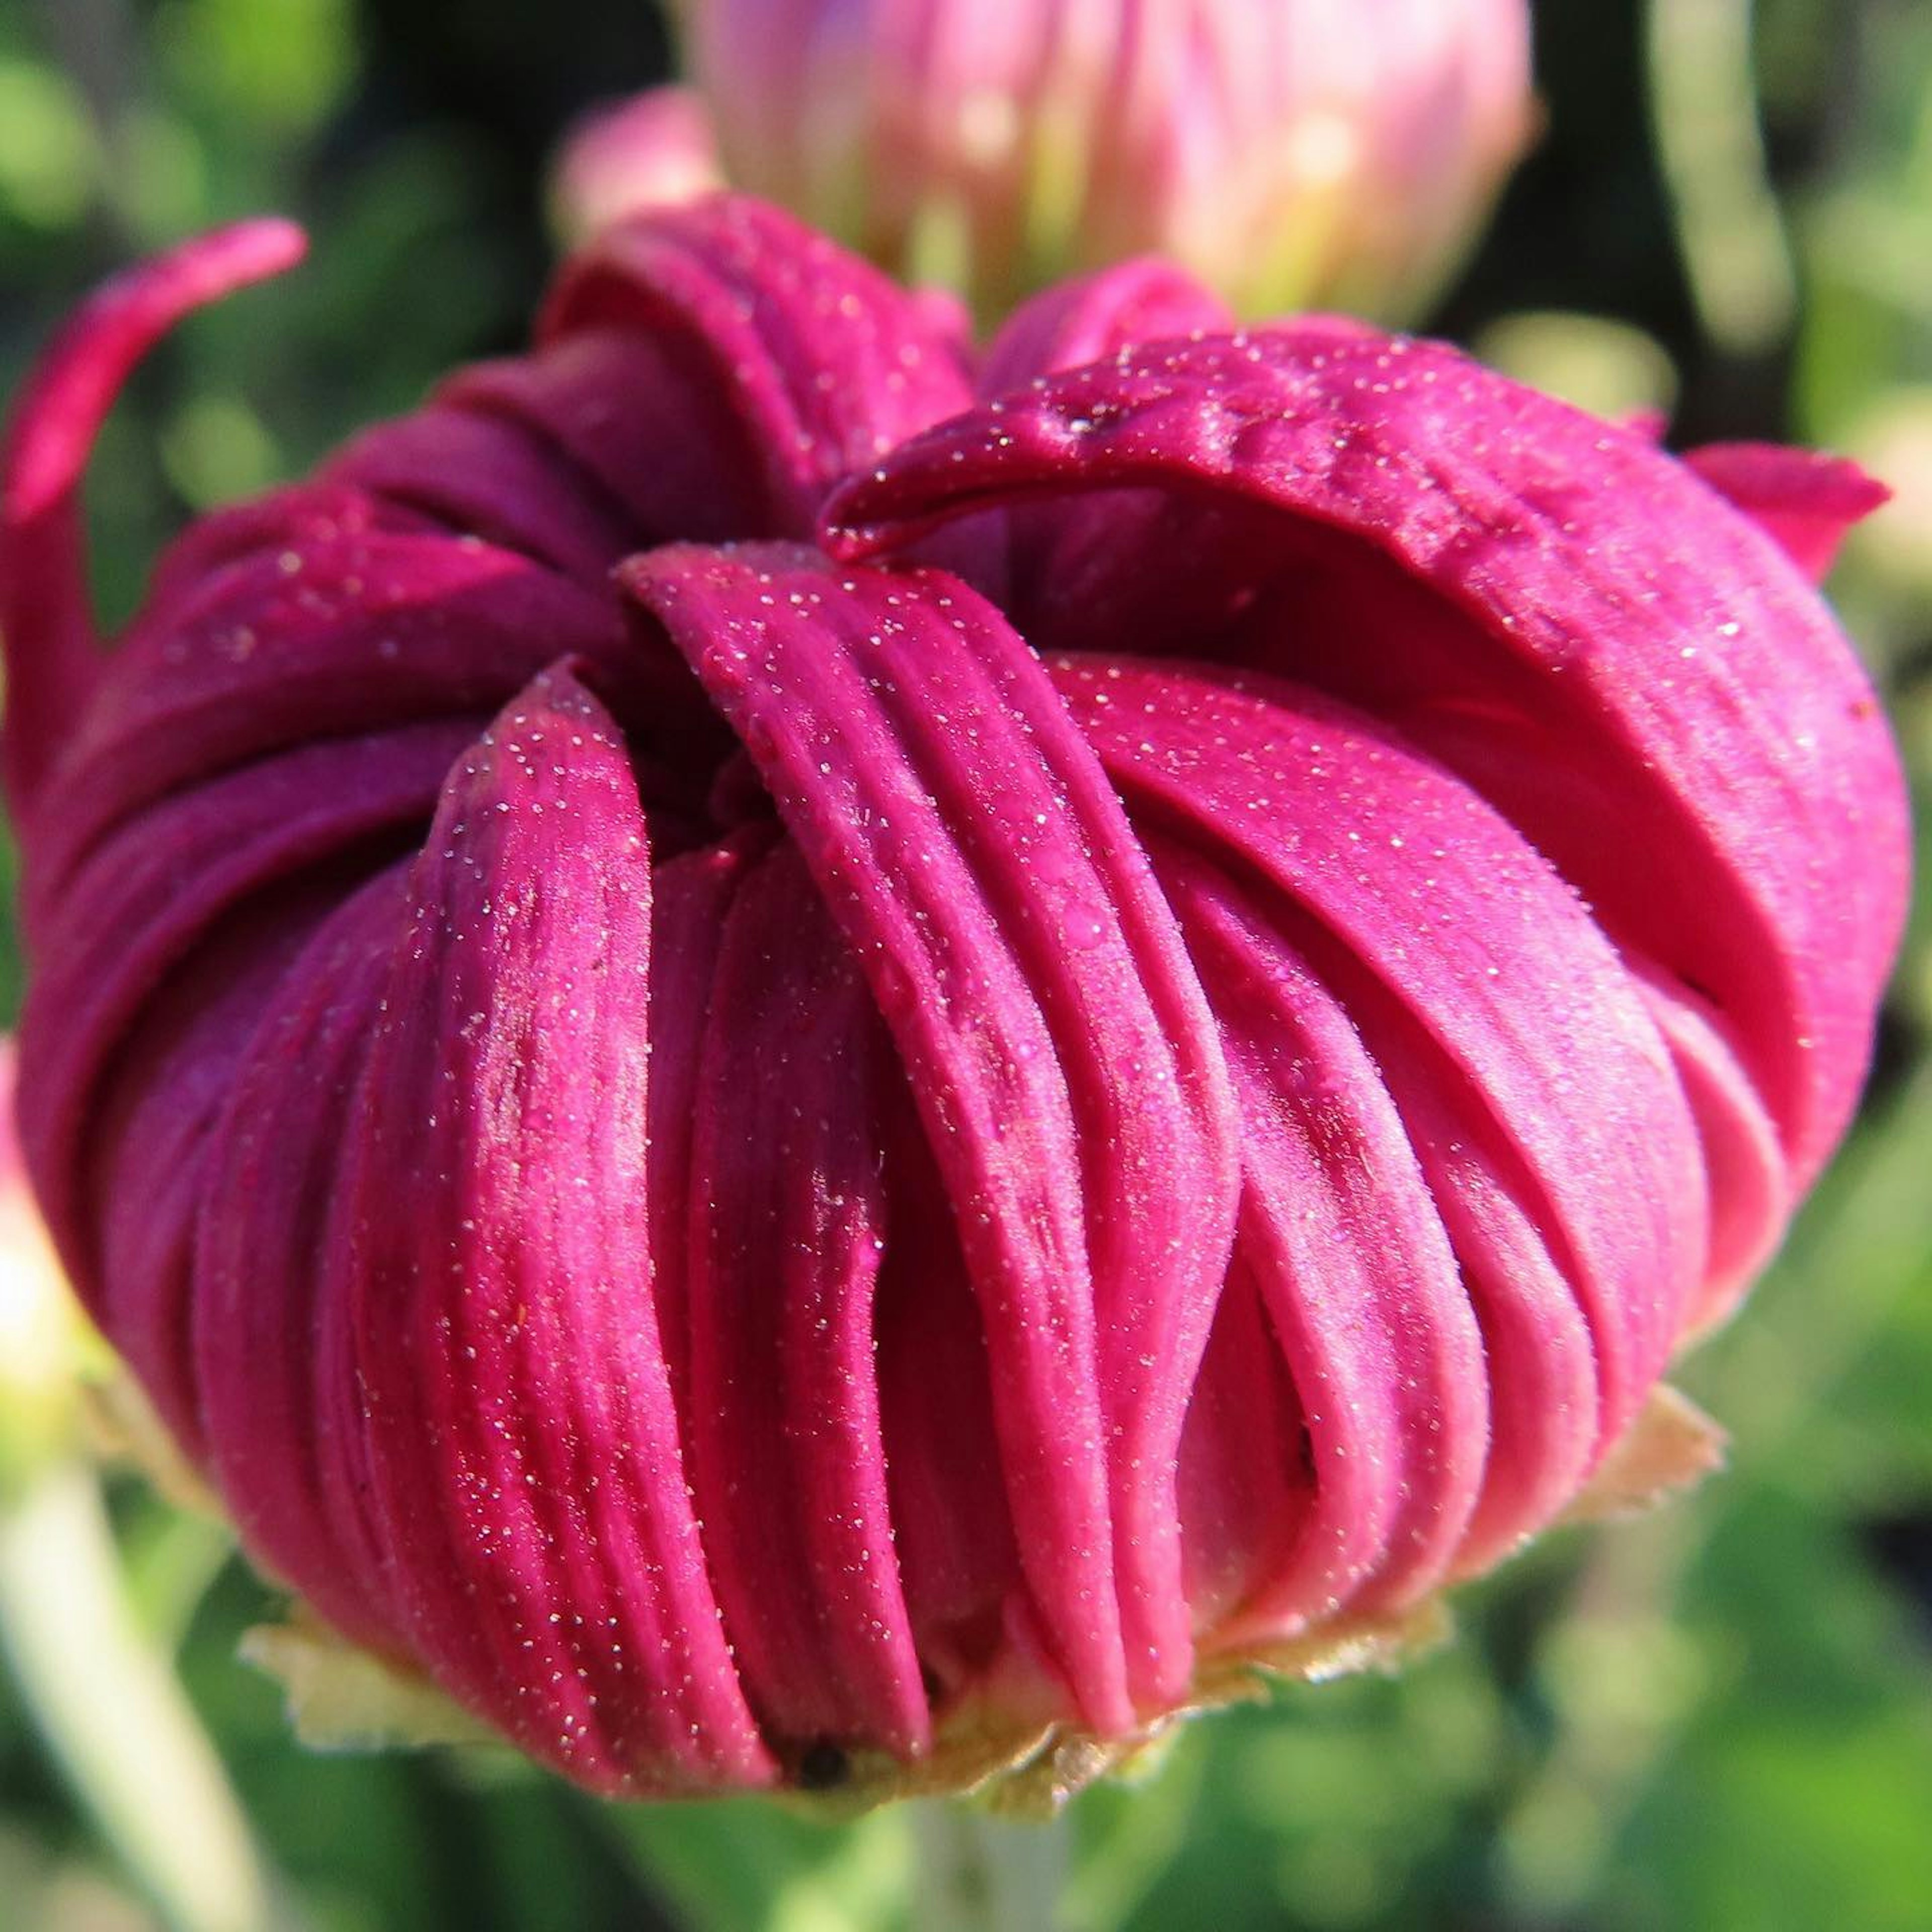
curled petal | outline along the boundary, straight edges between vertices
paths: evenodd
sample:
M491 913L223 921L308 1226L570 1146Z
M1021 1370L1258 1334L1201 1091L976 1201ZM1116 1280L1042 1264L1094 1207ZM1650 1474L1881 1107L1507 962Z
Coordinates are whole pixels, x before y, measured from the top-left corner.
M80 490L88 458L110 406L133 368L158 339L190 311L249 283L281 272L299 260L307 244L301 231L285 221L248 220L197 238L108 283L77 311L44 358L14 407L0 462L0 638L4 640L8 665L4 775L10 802L17 815L29 812L48 766L58 753L92 691L98 670L87 588Z
M1562 882L1509 826L1467 789L1358 718L1292 686L1132 664L1070 667L1059 682L1130 809L1273 888L1291 952L1304 953L1357 1019L1388 1078L1447 1120L1467 1118L1469 1132L1445 1136L1496 1172L1486 1193L1515 1201L1586 1319L1596 1414L1582 1426L1582 1454L1600 1454L1630 1421L1668 1357L1685 1300L1705 1261L1701 1178L1690 1121L1667 1054L1626 972Z
M89 1250L88 1168L101 1085L159 1002L179 998L176 982L198 954L222 947L231 928L252 922L267 938L277 922L260 910L262 901L353 883L428 819L444 772L469 732L436 726L304 746L182 793L107 837L64 880L35 935L46 963L28 992L27 1049L37 1096L28 1145L46 1210L83 1296L97 1294L100 1258ZM219 978L204 959L198 965L211 988Z
M1685 466L1763 528L1814 583L1826 577L1849 530L1887 501L1891 492L1846 458L1756 442L1705 445L1686 454Z
M1683 460L1432 347L1330 317L1241 337L1187 274L1133 262L1039 298L992 344L977 404L958 320L755 203L716 197L616 223L562 274L533 352L470 369L297 484L202 520L167 549L118 651L98 656L80 587L75 492L92 434L133 356L194 301L290 258L292 231L257 224L177 254L99 299L33 386L0 475L0 590L31 980L20 1060L24 1152L69 1271L256 1556L351 1644L598 1792L638 1796L838 1781L859 1796L967 1787L1002 1772L1060 1792L1263 1666L1322 1670L1428 1623L1437 1594L1581 1503L1642 1495L1710 1455L1658 1390L1671 1351L1734 1304L1848 1114L1904 903L1904 814L1895 760L1858 668L1807 580L1876 489L1845 465L1733 447Z
M446 1686L539 1756L609 1791L763 1782L773 1773L732 1666L694 1516L652 1298L645 1172L650 878L636 785L615 728L568 670L556 670L514 702L452 775L409 889L411 910L392 952L355 1104L362 1127L346 1162L331 1236L364 1407L374 1520L399 1622Z
M1229 615L1193 647L1305 675L1400 724L1492 795L1597 908L1606 928L1722 1007L1801 1178L1813 1173L1850 1113L1869 1050L1866 1021L1896 942L1904 900L1904 807L1895 754L1866 680L1822 606L1776 547L1682 466L1638 440L1429 344L1322 329L1162 346L1068 374L914 440L878 473L848 482L826 507L829 540L848 556L886 548L949 516L1070 491L1157 490L1179 525L1192 502L1248 520L1214 555ZM1142 570L1144 530L1131 527L1119 567ZM1069 614L1060 605L1021 620L1052 634ZM1087 558L1086 595L1106 565L1098 546Z
M344 1286L328 1239L336 1190L338 1150L354 1131L353 1101L394 937L406 913L406 863L398 860L344 902L288 970L237 1070L214 1138L206 1185L232 1210L200 1218L191 1316L197 1410L212 1468L247 1545L279 1574L297 1580L315 1606L338 1630L385 1652L407 1652L391 1604L367 1502L369 1479Z
M904 436L965 406L970 398L952 345L915 301L862 263L775 209L742 197L716 197L620 224L602 233L567 267L542 316L538 339L548 345L585 330L633 330L674 345L687 380L725 401L750 439L766 496L760 512L740 528L778 536L808 536L824 492L848 470L870 464Z
M726 554L660 551L626 568L626 582L657 615L742 740L861 962L910 1072L985 1313L1010 1504L1036 1606L1089 1722L1109 1732L1130 1724L1132 1692L1153 1697L1186 1676L1190 1642L1178 1582L1172 1456L1232 1234L1234 1160L1230 1096L1197 982L1111 790L1027 646L965 586L940 574L839 573L812 553L775 548Z
M604 558L605 573L620 555L667 539L724 537L772 529L782 515L775 507L759 437L768 425L740 404L735 390L710 363L702 339L646 314L628 326L575 328L528 356L482 364L459 373L439 392L439 402L487 418L501 418L546 448L572 472L571 500L587 502L598 525L616 521L629 528L630 540Z
M608 575L612 560L636 545L640 533L634 520L584 470L539 430L509 413L434 405L377 427L354 439L326 467L327 481L382 499L446 526L452 536L470 535L537 561L596 589Z
M748 871L730 903L707 1006L689 1181L687 1277L692 1333L690 1407L693 1480L716 1584L748 1696L770 1736L810 1745L880 1744L904 1758L928 1744L932 1726L895 1558L874 1359L874 1296L888 1227L880 1154L881 1086L892 1070L889 1042L856 962L788 841Z
M1249 1532L1234 1543L1263 1557L1217 1640L1226 1646L1286 1636L1340 1611L1398 1606L1439 1582L1459 1549L1475 1505L1490 1442L1484 1342L1424 1170L1383 1077L1345 1012L1247 890L1189 845L1155 838L1156 866L1210 993L1241 1101L1244 1185L1236 1264L1222 1312L1250 1289L1265 1314L1265 1330L1246 1343L1250 1370L1273 1357L1292 1392L1294 1416L1306 1438L1307 1485L1284 1487L1270 1535ZM1273 1404L1265 1389L1250 1394L1228 1426L1239 1432L1263 1428ZM1505 1359L1495 1373L1507 1388L1521 1368Z
M37 1113L29 1146L38 1189L65 1210L62 1256L100 1322L139 1378L159 1415L193 1462L204 1450L190 1347L196 1231L203 1207L214 1135L237 1068L282 978L332 908L336 880L311 877L296 878L254 898L218 925L161 987L94 1091L82 1135L70 1149L51 1143Z
M278 548L252 550L154 619L134 625L71 745L65 808L38 862L49 890L106 830L177 788L321 737L454 717L481 722L550 661L565 654L628 664L620 623L608 602L507 550L421 534L328 530Z
M1034 378L1109 358L1136 344L1228 329L1232 321L1223 302L1186 270L1160 258L1146 256L1056 284L1023 303L1002 325L986 351L976 386L982 400L995 398Z

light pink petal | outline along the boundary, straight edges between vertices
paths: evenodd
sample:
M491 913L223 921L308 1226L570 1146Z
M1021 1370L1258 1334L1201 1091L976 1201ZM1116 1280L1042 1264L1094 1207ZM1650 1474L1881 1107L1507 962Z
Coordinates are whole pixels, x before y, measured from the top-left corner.
M593 108L570 128L552 165L550 198L554 216L572 239L581 239L640 209L686 201L722 187L724 178L710 111L702 93L694 86L660 86Z
M1231 1238L1234 1180L1231 1098L1198 984L1112 791L1028 647L972 592L940 573L838 572L813 553L775 548L729 554L663 550L626 567L626 581L662 621L746 746L861 962L911 1076L984 1312L1012 1515L1035 1603L1088 1721L1111 1732L1130 1722L1131 1697L1173 1695L1190 1667L1173 1490L1173 1455Z
M411 916L398 936L355 1106L362 1127L347 1149L331 1247L344 1277L366 1422L374 1508L398 1614L421 1658L446 1686L536 1754L601 1790L646 1791L764 1782L773 1774L732 1667L689 1496L653 1301L645 1173L650 881L644 823L625 746L596 702L562 670L548 674L510 706L452 776L410 883Z

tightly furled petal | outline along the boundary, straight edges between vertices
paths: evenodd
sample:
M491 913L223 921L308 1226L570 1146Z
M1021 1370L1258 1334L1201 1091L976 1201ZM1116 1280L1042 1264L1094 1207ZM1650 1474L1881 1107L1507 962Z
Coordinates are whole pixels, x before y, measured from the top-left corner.
M1388 719L1498 804L1584 896L1624 950L1658 962L1725 1012L1803 1184L1842 1129L1863 1071L1868 1023L1902 918L1906 835L1895 753L1863 674L1827 614L1783 554L1742 517L1726 513L1684 467L1646 443L1430 344L1324 327L1168 345L1058 377L916 439L827 506L830 538L841 554L869 555L948 516L1048 494L1135 490L1139 542L1082 544L1076 607L1052 550L1030 571L1018 620L1037 644L1078 648L1096 601L1126 649L1174 647L1130 623L1133 603L1107 578L1137 588L1147 562L1147 524L1183 551L1195 521L1226 570L1210 632L1184 640L1188 652L1292 674Z
M657 612L754 760L892 1027L943 1172L982 1312L1016 1525L1041 1616L1096 1729L1127 1728L1135 1692L1170 1700L1190 1676L1171 1484L1180 1423L1231 1235L1234 1150L1225 1078L1193 973L1106 781L1022 640L962 584L938 576L838 575L817 554L754 550L730 555L660 552L626 574Z
M608 231L563 276L532 352L467 371L300 484L202 521L172 548L117 652L76 658L78 580L18 565L50 473L70 498L80 455L46 396L106 398L128 357L125 312L164 319L203 286L192 250L83 318L16 431L0 568L31 950L21 1112L34 1180L74 1279L265 1565L338 1629L594 1789L631 1794L845 1781L863 1794L1091 1771L1241 1669L1356 1654L1562 1514L1646 1415L1675 1348L1740 1295L1848 1116L1901 915L1906 854L1897 766L1862 673L1807 578L1872 490L1846 469L1761 451L1703 452L1689 465L1433 347L1326 320L1238 337L1185 274L1143 262L1041 296L974 363L934 312L770 209L722 200Z

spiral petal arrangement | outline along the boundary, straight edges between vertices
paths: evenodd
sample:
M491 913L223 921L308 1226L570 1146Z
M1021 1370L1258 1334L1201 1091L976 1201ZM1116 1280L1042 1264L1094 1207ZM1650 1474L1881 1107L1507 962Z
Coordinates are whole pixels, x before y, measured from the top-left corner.
M599 1790L654 1794L918 1772L971 1737L1011 1755L1042 1729L1115 1745L1196 1700L1220 1666L1396 1621L1548 1524L1634 1426L1680 1340L1736 1300L1849 1118L1902 916L1906 833L1894 752L1861 670L1808 579L1877 493L1847 466L1757 448L1673 457L1434 346L1325 320L1234 334L1214 298L1175 269L1140 262L1048 292L976 357L934 309L769 208L724 197L614 227L563 270L529 355L470 370L297 484L191 527L113 652L98 651L81 587L76 489L94 429L134 357L184 310L293 258L290 230L250 224L140 269L83 308L18 406L0 502L8 775L26 861L22 1118L34 1179L73 1278L261 1562L352 1640L422 1674L534 1754Z

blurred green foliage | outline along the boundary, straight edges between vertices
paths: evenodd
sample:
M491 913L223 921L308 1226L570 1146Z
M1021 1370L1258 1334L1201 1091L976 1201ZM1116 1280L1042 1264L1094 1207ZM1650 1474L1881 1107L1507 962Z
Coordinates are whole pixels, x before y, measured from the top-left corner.
M1730 1473L1640 1523L1557 1536L1465 1598L1460 1639L1403 1676L1304 1688L1187 1731L1146 1783L1082 1798L1065 1920L1072 1932L1164 1927L1919 1931L1932 1922L1932 934L1921 906L1864 1118L1746 1316L1687 1364L1684 1382L1735 1433ZM574 106L661 71L664 41L652 16L559 0L542 10L423 0L0 0L0 388L80 289L130 254L237 213L281 207L311 226L314 257L287 280L198 318L153 359L112 422L92 477L99 596L110 615L130 609L157 544L191 512L294 472L358 423L407 406L451 362L514 343L545 263L538 160ZM1922 0L1549 1L1538 22L1548 130L1440 325L1517 370L1605 408L1676 404L1682 436L1783 435L1850 448L1897 483L1900 500L1857 538L1833 587L1888 692L1924 805L1932 748L1932 16ZM112 1514L135 1616L178 1666L275 1876L272 1923L335 1932L663 1926L802 1932L907 1927L915 1825L902 1812L829 1829L750 1801L689 1810L604 1808L505 1758L314 1758L289 1741L274 1688L234 1660L237 1636L272 1605L212 1526L117 1481ZM22 1699L0 1680L0 1932L135 1932L164 1921L59 1773ZM1754 271L1708 220L1708 126L1743 107L1742 175L1718 186L1758 223ZM1788 273L1792 302L1761 328L1709 293L1739 272ZM19 974L10 931L0 960L10 1011Z

